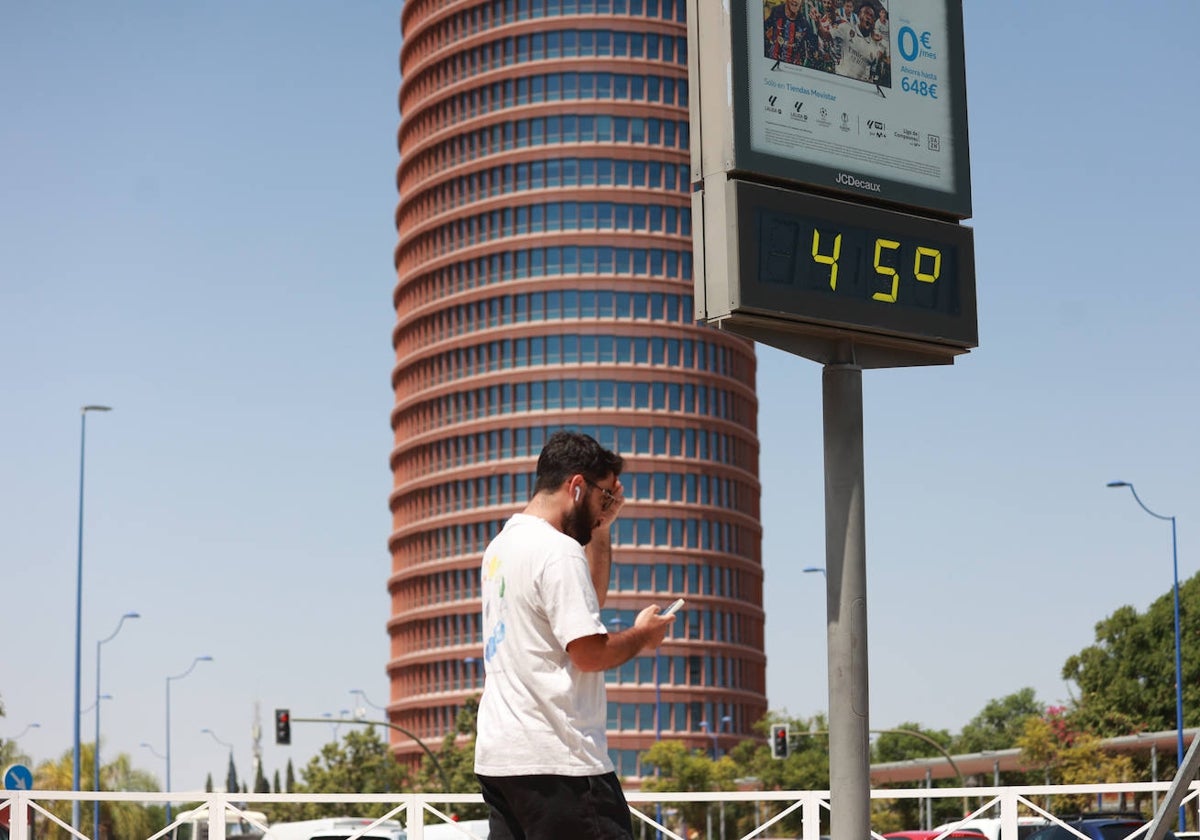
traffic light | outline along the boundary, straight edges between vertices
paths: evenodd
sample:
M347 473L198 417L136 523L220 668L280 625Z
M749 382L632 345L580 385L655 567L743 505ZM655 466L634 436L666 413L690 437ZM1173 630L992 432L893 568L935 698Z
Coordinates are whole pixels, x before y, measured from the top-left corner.
M275 709L275 740L278 745L290 745L291 741L290 718L290 712L286 709Z
M771 753L773 758L778 759L783 759L787 757L789 753L789 728L787 724L772 724L770 737L771 741Z

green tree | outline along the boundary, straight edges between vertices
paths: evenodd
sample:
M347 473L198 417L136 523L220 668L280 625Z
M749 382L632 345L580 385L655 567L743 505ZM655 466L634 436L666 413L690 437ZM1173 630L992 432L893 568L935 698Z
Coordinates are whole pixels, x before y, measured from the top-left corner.
M93 807L80 808L80 829L85 835L113 840L134 840L150 836L162 823L161 809L148 808L134 802L101 802L100 827L97 833L93 824ZM136 791L155 791L159 788L151 773L134 768L129 754L122 753L101 768L101 788L105 790ZM67 750L58 760L42 762L35 770L35 787L53 790L71 790L73 786L73 750ZM47 820L39 830L39 840L68 840L70 833ZM71 823L72 804L68 801L42 803L48 810L66 823ZM91 767L94 759L94 743L81 744L81 765ZM81 790L93 790L92 773L81 774Z
M296 776L293 764L291 758L289 758L286 765L286 786L285 791L290 793L296 790Z
M270 787L264 774L261 763L257 763L254 790L255 793L266 793L270 792Z
M1017 740L1024 762L1037 770L1044 784L1087 784L1127 782L1133 778L1133 763L1127 754L1106 753L1100 746L1100 739L1093 734L1079 729L1071 714L1061 707L1050 707L1044 716L1027 718L1022 736ZM1093 807L1094 797L1082 796L1055 796L1054 809L1060 813L1076 810L1082 811Z
M873 762L896 762L917 758L946 757L953 739L948 731L923 729L919 723L908 721L887 730L881 730L872 747L871 758ZM872 804L872 827L879 832L898 830L920 824L920 803L916 800L905 800L888 802L880 800ZM940 821L962 815L952 802L942 800L934 804L934 818ZM953 767L955 778L937 784L957 786L961 783L957 776L957 767Z
M473 696L464 701L457 714L453 730L444 736L437 755L441 773L427 754L423 758L415 780L416 789L426 791L443 791L449 784L449 792L479 792L479 786L474 774L474 758L478 712L478 696ZM459 804L455 806L456 815L462 819L481 819L487 816L487 806Z
M228 762L226 782L226 792L234 793L240 790L239 782L232 752L230 752Z
M756 737L744 740L731 750L728 757L734 763L734 778L756 779L762 788L768 790L820 790L829 788L828 729L827 719L822 715L806 718L789 717L785 714L770 713L753 726ZM726 806L726 817L736 819L736 827L743 835L753 830L758 816L767 819L775 814L768 809L759 813L753 803L734 808ZM783 760L773 758L767 740L770 726L776 723L788 724L791 736L789 755ZM794 813L779 823L780 832L798 834L802 828L800 815ZM828 813L822 815L824 831L828 832Z
M924 730L919 723L909 721L881 731L872 748L872 762L892 762L925 757L943 756L948 752L953 739L947 730Z
M658 769L659 776L644 779L642 789L649 791L699 791L732 790L739 773L737 760L728 754L715 762L702 750L689 750L683 742L676 740L658 741L642 755L642 761ZM683 836L687 836L686 827L704 827L709 819L714 817L713 807L707 803L680 803L672 809L683 825L670 826ZM725 817L731 827L736 825L743 815L740 808L727 807Z
M953 739L951 753L961 754L1015 748L1018 739L1023 735L1026 720L1031 717L1041 717L1045 712L1045 706L1036 699L1034 689L1027 687L999 699L990 700L980 712L965 725L959 734Z
M275 793L279 793L283 792L281 785L279 770L275 769L273 776L273 784L271 792Z
M1072 718L1079 726L1100 737L1173 729L1176 725L1174 654L1174 597L1170 591L1153 602L1144 615L1130 606L1122 606L1095 626L1095 643L1067 659L1062 670L1062 677L1077 684L1080 693L1074 705ZM1186 643L1200 636L1200 574L1180 584L1180 629L1182 660L1185 725L1200 725L1200 645Z
M375 726L369 726L364 729L350 729L341 741L325 743L318 755L313 757L302 772L303 782L294 788L297 793L380 793L404 790L407 780L403 768L393 759L387 743L381 739ZM272 821L310 819L341 815L346 806L333 803L287 803L273 806L268 814ZM387 810L382 806L363 806L361 816L380 816Z

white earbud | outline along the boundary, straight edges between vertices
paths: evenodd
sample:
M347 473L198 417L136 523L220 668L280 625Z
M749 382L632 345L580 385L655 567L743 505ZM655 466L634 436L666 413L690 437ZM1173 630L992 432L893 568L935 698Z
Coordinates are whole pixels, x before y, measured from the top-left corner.
M580 500L581 488L576 485L574 497L577 502Z

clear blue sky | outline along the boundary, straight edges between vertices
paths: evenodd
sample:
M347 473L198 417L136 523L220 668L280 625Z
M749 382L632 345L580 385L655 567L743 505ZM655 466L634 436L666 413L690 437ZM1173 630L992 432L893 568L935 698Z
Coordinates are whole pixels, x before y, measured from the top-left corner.
M20 743L38 762L70 750L80 405L107 403L115 412L88 416L83 706L93 701L95 648L128 609L140 612L103 651L105 755L125 751L162 778L163 764L139 743L165 750L165 677L184 671L198 654L215 658L172 686L172 780L181 790L224 778L225 750L200 729L233 743L240 773L249 775L254 702L261 702L266 771L306 763L333 727L298 724L290 751L272 744L271 709L287 705L297 717L354 708L353 687L386 700L388 468L399 26L399 4L380 2L62 2L0 6L0 592L2 736L40 722ZM956 731L990 700L1031 685L1044 703L1069 699L1059 673L1064 659L1092 641L1094 624L1125 603L1141 610L1171 589L1171 531L1106 481L1132 480L1149 507L1178 518L1180 578L1196 572L1200 506L1197 210L1195 54L1169 33L1193 20L1191 0L1165 0L1143 15L1110 0L1089 4L968 0L965 10L981 347L952 366L865 372L871 722L877 728L909 722ZM770 706L804 716L827 707L822 579L799 570L824 563L820 366L763 348L759 376Z

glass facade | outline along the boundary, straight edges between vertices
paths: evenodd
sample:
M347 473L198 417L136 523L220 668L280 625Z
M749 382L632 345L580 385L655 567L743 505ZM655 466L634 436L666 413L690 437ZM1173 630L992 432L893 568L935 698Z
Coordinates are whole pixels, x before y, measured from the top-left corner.
M662 649L607 673L609 746L620 775L643 775L639 755L659 737L683 739L696 749L731 748L766 711L755 359L751 342L694 323L686 27L683 0L416 0L403 5L402 28L394 347L393 472L389 637L390 720L426 742L441 742L463 701L482 689L479 567L484 546L530 497L537 455L547 437L560 427L585 431L624 456L626 505L613 530L614 560L604 618L614 630L629 625L644 605L688 599ZM392 751L413 763L423 754L415 740L393 733Z

